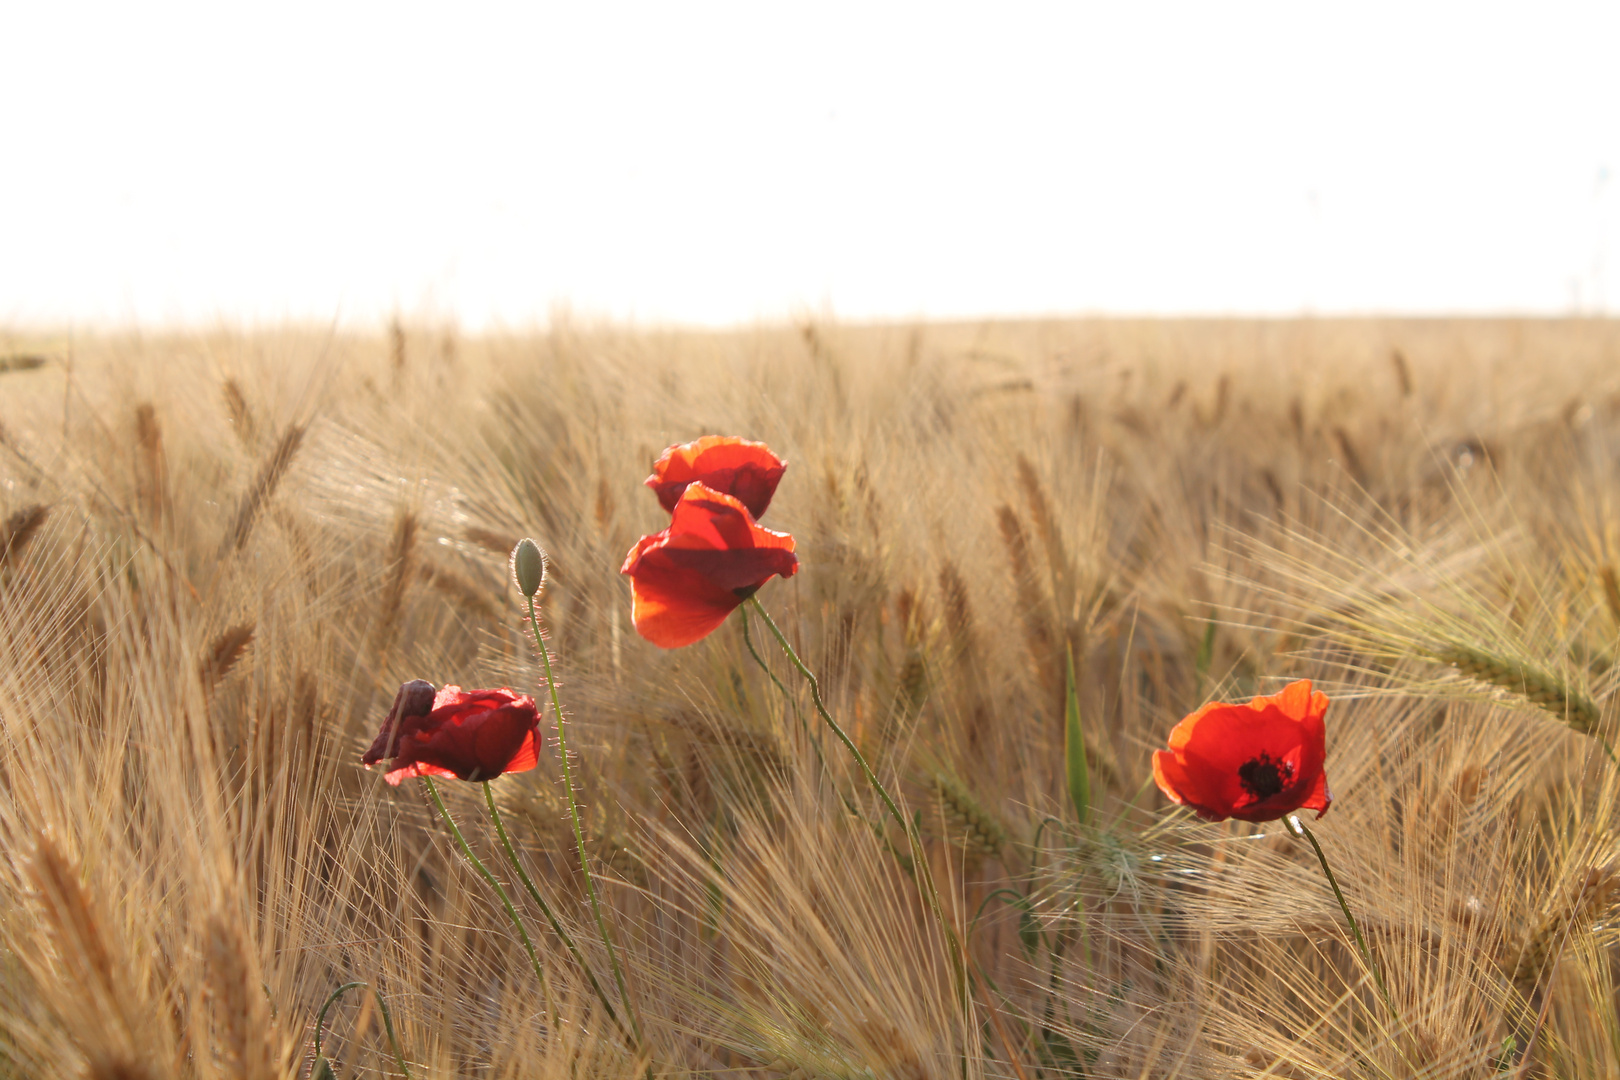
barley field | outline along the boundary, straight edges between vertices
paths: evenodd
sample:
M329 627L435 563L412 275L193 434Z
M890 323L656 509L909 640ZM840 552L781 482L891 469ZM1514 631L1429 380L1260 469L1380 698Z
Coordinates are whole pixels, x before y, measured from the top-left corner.
M700 334L562 322L545 334L473 337L410 324L373 338L314 330L75 338L0 334L0 1075L11 1077L703 1077L820 1078L1609 1077L1620 1073L1620 923L1620 731L1620 324L1602 321L1093 321L867 326L821 323ZM637 636L621 566L633 543L670 521L642 481L663 449L709 433L762 440L790 463L764 524L795 536L801 571L756 595L817 680L826 708L899 804L903 828L815 707L810 685L747 607L697 644L665 651ZM1155 788L1149 758L1180 718L1210 699L1241 701L1302 677L1325 692L1331 812L1310 824L1366 940L1361 951L1311 847L1280 823L1203 822ZM412 679L533 694L547 735L538 766L488 785L532 892L511 868L478 783L439 780L449 814L509 897L535 957L416 779L392 787L359 764L401 684ZM541 659L507 560L525 536L550 559L538 607L562 709L590 879L582 871Z

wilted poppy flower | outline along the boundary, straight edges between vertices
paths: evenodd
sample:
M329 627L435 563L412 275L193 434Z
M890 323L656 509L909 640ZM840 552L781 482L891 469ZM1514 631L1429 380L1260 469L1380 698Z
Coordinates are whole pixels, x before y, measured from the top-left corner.
M1211 702L1182 720L1169 735L1169 750L1154 752L1153 775L1160 789L1174 802L1191 807L1204 819L1216 821L1231 817L1247 821L1273 821L1302 808L1324 814L1332 803L1324 772L1326 694L1313 692L1310 680L1299 680L1270 696L1258 696L1246 704Z
M675 506L670 527L657 534L643 537L629 553L621 572L631 577L633 592L633 620L638 633L663 648L677 648L701 639L721 624L729 614L773 576L792 577L798 567L792 536L759 527L740 500L696 482L689 485Z
M385 779L393 786L408 778L430 775L480 781L536 767L538 755L538 712L533 698L503 688L465 691L449 684L435 692L432 684L421 679L403 683L376 739L362 759L367 768L385 759L392 759Z
M756 519L763 515L787 466L764 443L724 436L706 436L693 442L669 447L654 465L653 474L646 479L646 485L653 488L664 508L673 512L688 484L699 482L711 489L737 498Z

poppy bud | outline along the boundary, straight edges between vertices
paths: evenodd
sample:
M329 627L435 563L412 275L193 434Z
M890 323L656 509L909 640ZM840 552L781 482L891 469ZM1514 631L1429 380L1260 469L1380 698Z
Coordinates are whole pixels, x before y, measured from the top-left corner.
M515 582L524 596L533 598L540 591L544 583L546 568L545 556L536 542L528 538L523 538L512 551L511 562L512 574Z

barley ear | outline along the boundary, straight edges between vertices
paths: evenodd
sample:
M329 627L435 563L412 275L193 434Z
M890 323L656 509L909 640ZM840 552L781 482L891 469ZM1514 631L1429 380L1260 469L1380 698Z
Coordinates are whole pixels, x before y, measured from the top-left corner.
M206 984L213 1008L220 1053L233 1074L248 1080L271 1080L279 1075L273 1044L273 1029L264 991L239 927L215 913L206 922Z
M260 512L273 495L302 442L305 428L295 423L288 425L251 485L241 498L235 515L219 551L219 559L245 547Z
M0 526L0 567L16 560L48 518L51 508L44 504L33 504L10 514Z
M199 661L199 678L205 690L211 690L231 672L255 637L256 625L250 621L230 628L217 635Z
M1598 865L1590 868L1576 877L1556 907L1542 918L1528 937L1515 962L1511 975L1512 985L1528 1000L1537 987L1547 981L1572 936L1601 913L1608 905L1620 883L1620 869L1613 865Z
M1444 644L1427 650L1431 657L1478 681L1498 687L1518 696L1556 716L1577 732L1588 735L1595 734L1600 718L1598 707L1592 699L1572 687L1561 678L1530 663L1513 660L1472 646L1457 644Z
M949 830L956 832L956 842L964 842L974 855L1000 858L1009 841L1007 830L995 814L986 807L956 778L942 771L935 771L929 779L939 801L942 817Z

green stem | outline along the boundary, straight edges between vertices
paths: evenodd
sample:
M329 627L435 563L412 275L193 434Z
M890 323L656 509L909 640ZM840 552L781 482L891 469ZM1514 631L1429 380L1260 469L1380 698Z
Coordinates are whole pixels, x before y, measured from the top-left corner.
M593 875L590 870L576 796L572 781L566 745L565 723L558 696L548 651L541 633L533 595L526 597L534 639L543 662L548 689L558 732L558 744L566 793L582 871L586 883L588 896L600 936L606 949L624 1010L632 1030L632 1035L639 1048L643 1042L640 1026L628 995L626 984L606 922L603 916Z
M896 849L879 822L870 821L844 792L835 779L831 778L820 740L811 734L796 699L760 656L752 641L746 609L739 609L745 644L752 657L787 700L816 755L822 775L828 776L830 784L849 815L866 824L897 860L908 875L916 875L911 856Z
M805 665L779 628L754 595L749 600L784 652L810 686L812 701L818 714L850 753L894 820L899 824L909 841L913 861L919 872L925 899L946 938L953 965L952 972L959 999L965 1003L969 1000L968 973L960 941L946 918L920 839L914 826L901 812L895 801L871 768L864 756L841 726L832 718L823 701L816 676Z
M540 908L555 932L574 958L610 1017L628 1039L629 1033L599 983L592 969L587 965L571 935L567 932L522 865L509 838L493 797L490 782L484 781L483 788L487 804L499 838L508 861L530 896Z
M1355 942L1364 961L1371 973L1384 1004L1399 1029L1400 1019L1379 968L1373 958L1357 921L1353 915L1322 848L1312 832L1296 814L1285 815L1284 822L1289 831L1296 836L1305 838L1311 845L1352 933Z
M537 953L507 893L503 887L472 849L452 817L438 792L431 776L424 775L422 779L431 798L441 816L453 834L463 854L497 894L509 919L517 932L542 990L549 1002L550 990L543 973ZM553 1026L556 1024L556 1009L552 1005Z
M799 708L797 701L792 694L761 657L752 641L749 622L746 609L741 609L740 614L743 635L746 647L754 660L786 699L806 736L814 746L824 769L825 761L822 755L819 740L812 736Z
M397 1063L406 1080L411 1080L412 1075L407 1064L399 1041L397 1037L389 1010L380 992L374 988L374 995L383 1019L386 1033L396 1058Z
M353 981L340 986L333 991L318 1012L314 1033L314 1054L318 1059L321 1055L324 1026L327 1014L330 1008L342 994L351 989L368 987L364 981Z

